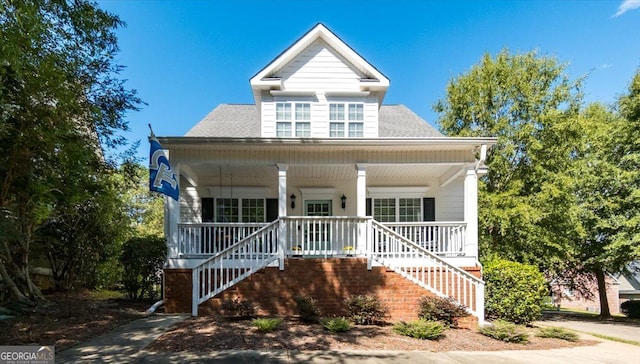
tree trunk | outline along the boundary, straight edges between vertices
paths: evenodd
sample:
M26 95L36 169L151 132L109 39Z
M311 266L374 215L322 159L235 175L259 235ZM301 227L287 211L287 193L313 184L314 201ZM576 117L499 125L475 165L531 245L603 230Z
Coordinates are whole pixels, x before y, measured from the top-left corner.
M602 267L597 267L594 272L597 280L599 297L600 305L600 318L611 318L611 314L609 308L608 300L607 295L607 285L605 279L605 273Z

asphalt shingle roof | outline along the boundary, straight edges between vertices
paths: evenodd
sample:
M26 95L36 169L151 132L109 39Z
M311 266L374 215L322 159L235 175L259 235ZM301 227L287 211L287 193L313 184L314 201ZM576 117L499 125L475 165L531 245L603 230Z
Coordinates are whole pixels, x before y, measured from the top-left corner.
M221 104L213 110L184 135L190 137L260 137L260 122L256 105ZM443 137L441 133L404 105L383 105L379 111L379 137L401 138L406 137Z

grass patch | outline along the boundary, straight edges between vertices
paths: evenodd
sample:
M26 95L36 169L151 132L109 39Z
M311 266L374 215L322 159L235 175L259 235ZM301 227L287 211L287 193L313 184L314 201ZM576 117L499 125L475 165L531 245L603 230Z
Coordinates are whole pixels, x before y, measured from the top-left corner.
M528 342L529 335L523 326L517 325L506 321L498 320L490 324L479 327L479 332L484 335L500 341L524 344Z
M279 328L282 324L283 320L279 318L257 318L252 321L253 326L254 326L261 332L270 332L275 330Z
M393 331L400 335L407 336L419 339L436 340L444 336L445 326L442 322L434 321L421 320L419 320L408 322L401 321L393 326Z
M574 342L578 341L579 337L578 334L573 331L564 328L556 327L542 327L537 330L536 337L547 338L554 338Z
M603 339L633 345L640 346L640 342L636 341L619 338L606 335L598 334L597 333L585 332L586 333L595 337L597 337Z
M109 290L91 290L86 292L87 297L93 299L99 300L118 299L125 299L126 297L125 293L121 291Z
M343 317L335 317L331 318L322 319L321 323L324 328L330 331L335 333L344 332L351 330L351 326L349 320Z

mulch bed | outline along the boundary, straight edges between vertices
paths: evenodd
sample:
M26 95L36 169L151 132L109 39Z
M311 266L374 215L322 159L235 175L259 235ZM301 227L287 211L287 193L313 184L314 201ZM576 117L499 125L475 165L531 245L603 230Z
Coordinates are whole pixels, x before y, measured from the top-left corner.
M438 352L447 351L533 350L563 348L594 344L598 342L584 340L573 342L556 339L537 338L532 335L528 344L507 343L495 340L468 329L448 329L444 338L435 341L415 339L393 333L391 325L383 326L354 326L351 331L340 333L332 333L326 330L320 325L311 325L299 322L296 318L287 319L279 330L268 333L260 333L252 325L250 320L234 321L211 317L198 317L188 319L178 324L150 345L146 350L158 352L177 352L184 351L203 352L227 350L397 350L410 351L414 350Z

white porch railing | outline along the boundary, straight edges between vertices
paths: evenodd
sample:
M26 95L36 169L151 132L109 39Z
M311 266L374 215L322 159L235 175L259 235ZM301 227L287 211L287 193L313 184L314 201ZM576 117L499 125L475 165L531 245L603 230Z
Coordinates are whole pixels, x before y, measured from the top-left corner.
M466 271L446 262L435 254L380 223L372 219L371 223L372 236L368 250L371 254L370 258L392 269L406 278L441 297L451 297L461 304L465 306L470 313L477 317L481 323L484 319L484 282Z
M192 300L192 315L197 317L198 305L213 297L264 267L278 259L278 228L281 222L277 220L248 235L243 239L206 260L192 270L193 295Z
M205 255L209 256L222 251L237 242L242 240L267 224L268 223L182 223L178 224L179 232L179 255L187 257Z
M354 255L365 256L368 236L366 223L371 219L364 217L298 217L282 217L285 223L286 239L285 253L289 256L319 256ZM207 257L218 253L267 225L267 223L180 223L178 248L181 257ZM413 222L411 223L383 223L387 227L431 252L438 255L447 257L464 256L466 224L461 222Z
M327 217L315 216L309 217L283 217L287 235L285 252L289 256L320 256L324 257L340 255L366 255L367 223L372 219L365 217L341 217L331 216Z
M438 255L451 257L456 256L461 256L465 254L465 244L466 224L458 222L404 222L400 223L383 223L392 230L417 244L427 250Z

